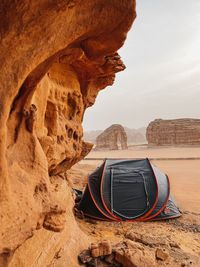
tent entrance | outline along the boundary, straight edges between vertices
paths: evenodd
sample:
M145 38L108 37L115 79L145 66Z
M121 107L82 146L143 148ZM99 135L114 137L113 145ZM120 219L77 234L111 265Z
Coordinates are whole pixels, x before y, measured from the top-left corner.
M134 219L143 215L144 215L149 208L149 203L148 196L144 174L140 171L136 171L135 169L112 168L110 169L111 189L111 212L119 216L123 219Z

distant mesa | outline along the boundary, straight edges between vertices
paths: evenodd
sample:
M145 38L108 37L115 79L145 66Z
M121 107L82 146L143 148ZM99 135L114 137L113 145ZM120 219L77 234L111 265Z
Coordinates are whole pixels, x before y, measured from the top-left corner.
M200 119L192 119L184 118L186 119L181 119L167 120L157 119L153 121L148 125L146 133L146 137L149 145L154 145L158 146L167 145L200 145Z
M128 149L127 142L127 135L123 127L119 124L114 124L108 128L103 132L96 138L96 150L106 149L111 150L116 150L121 149L123 150Z

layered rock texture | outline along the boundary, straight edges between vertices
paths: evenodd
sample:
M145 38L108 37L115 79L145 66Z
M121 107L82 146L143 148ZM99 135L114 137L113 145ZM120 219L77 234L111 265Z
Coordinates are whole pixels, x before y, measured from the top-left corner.
M147 129L146 135L148 143L148 144L153 145L200 145L200 120L198 119L185 119L165 120L157 119L150 123Z
M116 51L122 46L128 32L135 17L135 0L42 0L29 1L23 0L15 1L7 0L0 3L1 24L0 29L1 36L0 53L0 126L0 217L1 222L0 233L0 266L6 266L9 257L18 246L9 266L57 266L54 262L55 252L62 246L64 256L71 252L76 253L87 239L77 227L72 212L73 201L67 182L66 171L89 152L92 146L82 140L83 131L81 125L86 108L94 104L96 96L100 90L113 83L116 72L122 71L125 67ZM35 230L43 227L50 230L57 231L63 230L64 236L41 229L29 240L24 242L34 234ZM76 266L73 260L73 253L66 266ZM37 248L35 254L30 249L34 243ZM57 265L62 266L61 262Z
M97 150L102 149L114 150L123 149L127 149L127 137L126 133L124 129L121 125L118 124L114 124L108 128L96 138L96 145L95 149Z

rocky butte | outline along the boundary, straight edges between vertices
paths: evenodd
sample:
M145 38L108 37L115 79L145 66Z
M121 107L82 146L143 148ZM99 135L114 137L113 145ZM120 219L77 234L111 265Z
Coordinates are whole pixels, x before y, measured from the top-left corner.
M200 120L198 119L183 119L165 120L157 119L153 121L152 121L147 128L146 136L148 141L149 146L150 145L200 145Z
M82 140L83 131L81 125L86 108L94 104L98 92L108 86L113 84L116 72L122 71L125 67L117 53L118 49L123 45L127 33L136 17L134 0L38 0L32 1L20 0L16 1L7 0L0 3L1 22L0 27L1 40L0 47L0 143L0 218L1 222L0 233L0 266L55 266L77 266L77 255L89 242L88 237L78 228L72 211L73 203L71 190L68 184L66 172L73 165L88 154L93 146Z
M96 138L96 145L95 149L97 150L102 149L115 150L122 149L126 149L128 148L127 143L127 135L124 129L121 125L117 124L113 124L115 125L112 125L108 128Z

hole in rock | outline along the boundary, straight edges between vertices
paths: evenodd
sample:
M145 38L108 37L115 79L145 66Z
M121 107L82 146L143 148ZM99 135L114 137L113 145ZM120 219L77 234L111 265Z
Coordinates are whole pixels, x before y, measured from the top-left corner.
M76 142L78 139L78 135L76 131L75 131L73 135L73 138Z
M73 129L71 127L68 131L68 137L71 138L72 138L73 133Z

